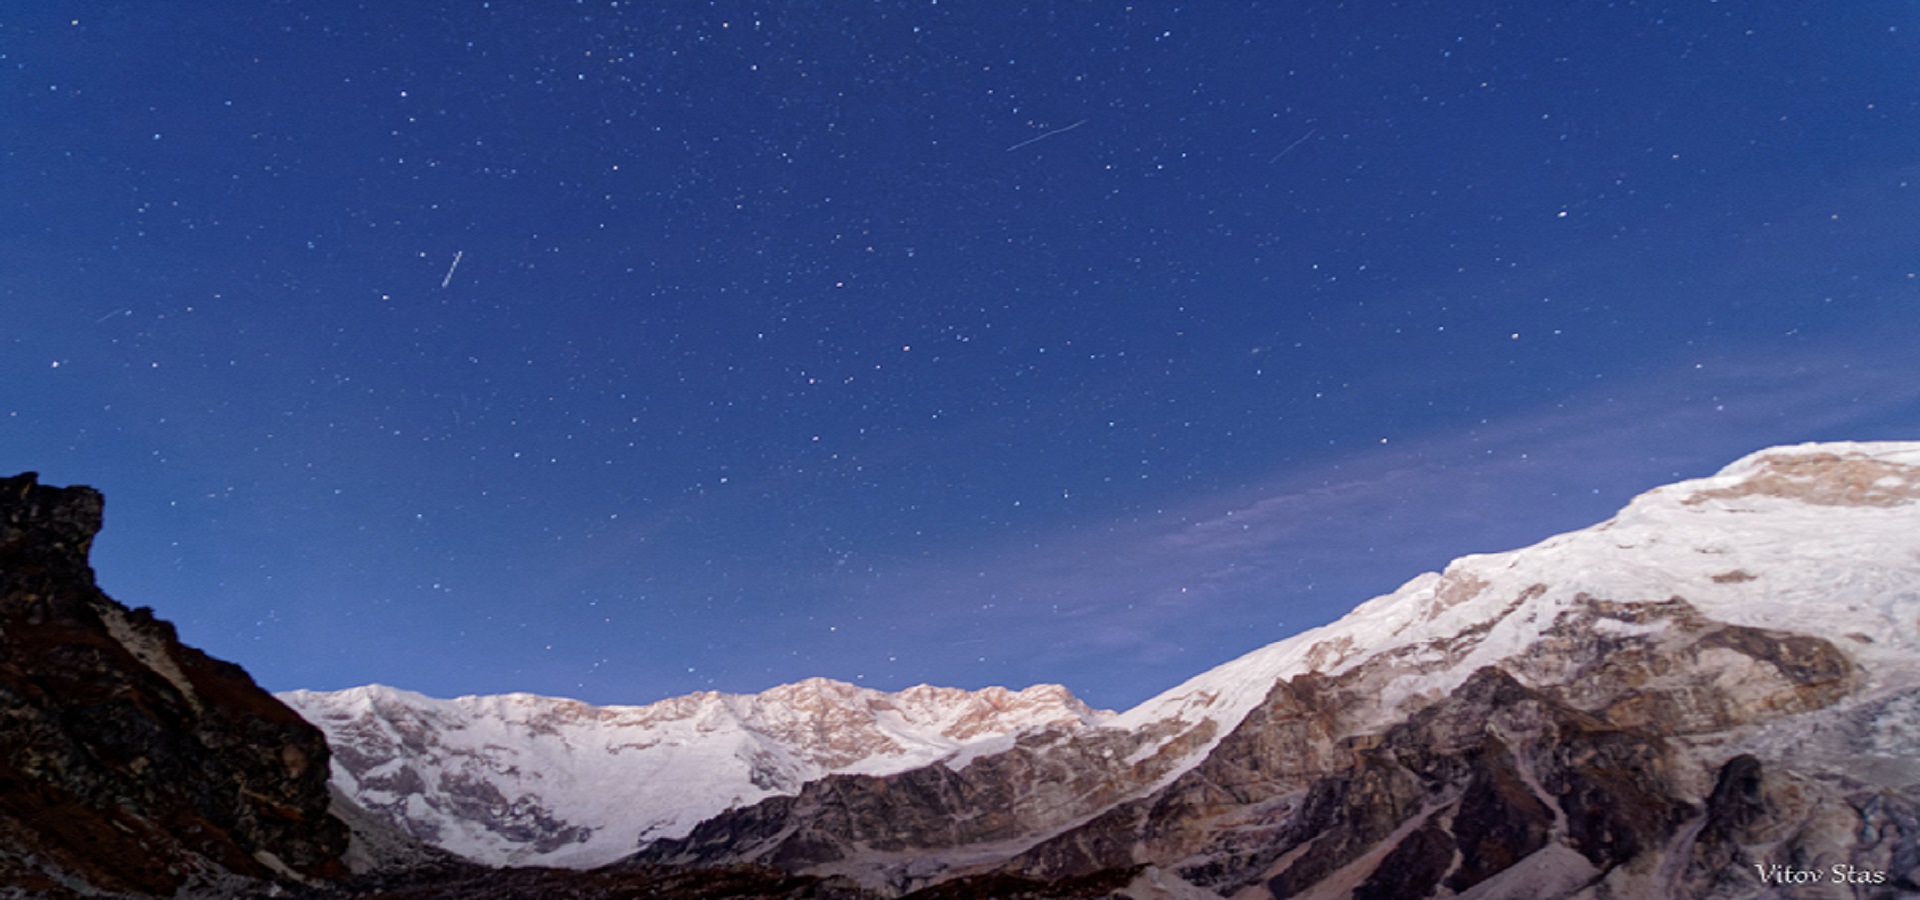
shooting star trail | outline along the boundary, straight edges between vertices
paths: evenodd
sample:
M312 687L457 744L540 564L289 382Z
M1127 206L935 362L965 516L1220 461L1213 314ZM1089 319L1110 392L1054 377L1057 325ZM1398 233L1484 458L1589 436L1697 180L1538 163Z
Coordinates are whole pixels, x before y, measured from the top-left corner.
M1015 144L1007 148L1007 153L1029 145L1046 138L1072 130L1087 123L1088 119L1082 119L1067 126L1049 131Z
M443 289L448 287L460 261L463 255L463 251L457 250L455 255L445 276L441 285Z
M126 315L131 315L131 307L122 307L111 312L103 316L96 320L96 324L103 323L117 316Z
M1281 151L1269 159L1269 164L1275 162L1293 149L1298 146L1316 133L1318 128L1310 128L1309 131L1288 145Z

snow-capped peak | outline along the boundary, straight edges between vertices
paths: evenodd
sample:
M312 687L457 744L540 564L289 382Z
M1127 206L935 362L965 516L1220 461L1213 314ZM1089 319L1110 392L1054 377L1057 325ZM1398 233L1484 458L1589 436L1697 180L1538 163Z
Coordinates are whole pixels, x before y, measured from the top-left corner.
M1712 476L1660 487L1639 496L1611 520L1513 551L1462 557L1439 573L1420 574L1393 592L1364 602L1345 617L1231 660L1121 714L1108 727L1138 729L1156 722L1213 720L1222 736L1261 701L1275 682L1310 672L1337 675L1391 652L1407 673L1390 684L1378 708L1390 712L1406 701L1437 697L1461 683L1477 668L1502 662L1536 645L1561 614L1586 598L1652 603L1679 597L1710 618L1737 625L1786 629L1822 637L1844 647L1872 678L1879 662L1920 657L1920 442L1810 444L1769 449L1740 459ZM1210 746L1190 755L1196 763Z

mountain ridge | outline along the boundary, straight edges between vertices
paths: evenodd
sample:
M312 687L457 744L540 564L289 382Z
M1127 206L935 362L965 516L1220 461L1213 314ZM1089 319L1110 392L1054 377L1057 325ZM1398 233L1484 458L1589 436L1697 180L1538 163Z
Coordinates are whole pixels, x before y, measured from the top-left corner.
M637 860L681 864L764 862L792 871L844 875L891 894L1000 873L1059 879L1147 863L1155 867L1161 886L1339 896L1339 890L1389 890L1392 880L1372 880L1387 857L1426 854L1434 875L1421 890L1486 881L1432 855L1444 844L1480 840L1459 806L1472 791L1516 791L1513 772L1551 771L1561 792L1529 787L1553 821L1592 825L1595 807L1568 808L1580 789L1619 803L1663 805L1681 816L1604 826L1637 835L1635 854L1609 856L1575 829L1544 843L1507 848L1582 884L1607 882L1626 895L1684 887L1633 868L1669 866L1698 880L1696 849L1676 827L1707 804L1725 753L1769 724L1881 698L1868 727L1909 734L1920 658L1920 444L1807 444L1760 451L1710 476L1650 490L1605 522L1511 551L1468 556L1359 606L1346 617L1222 664L1118 716L1086 739L1155 725L1161 737L1136 746L1108 776L1134 788L1100 811L1027 802L1047 791L1043 783L1004 784L997 774L940 786L939 797L981 797L991 808L1025 810L1018 826L948 839L941 817L971 821L986 811L962 802L929 819L888 802L928 776L911 772L879 780L837 777L806 787L796 799L730 810L681 839L655 842ZM1770 753L1752 764L1777 796L1821 797L1829 822L1808 826L1800 848L1911 881L1916 828L1894 827L1883 845L1848 849L1837 813L1859 795L1889 810L1915 809L1914 779L1848 789L1827 784L1803 762ZM1406 724L1487 678L1516 685L1507 706L1567 710L1538 717L1569 723L1534 730L1519 746L1477 751L1438 732L1405 732ZM1544 733L1615 734L1673 776L1616 778L1561 761ZM1414 746L1370 764L1395 728L1412 743L1513 757L1496 770L1461 770L1438 779L1404 757L1436 752ZM1327 843L1351 803L1313 798L1360 796L1380 824L1343 832L1346 850ZM1406 818L1405 804L1438 804L1447 814L1432 830ZM1039 837L980 858L987 845L1012 832ZM1189 744L1178 760L1146 770L1177 739ZM1398 772L1390 783L1352 780L1363 771ZM1722 844L1714 854L1766 854ZM1401 850L1415 833L1428 850Z
M1243 896L1763 896L1770 889L1751 872L1813 860L1875 872L1894 897L1920 886L1920 764L1905 737L1920 737L1920 442L1810 444L1760 450L1708 476L1651 489L1605 521L1513 550L1465 556L1357 606L1347 616L1227 661L1121 713L1032 721L910 765L776 770L757 799L738 792L633 839L638 851L603 872L742 865L853 884L881 896L992 896L995 885L1055 886L1104 884L1102 896L1166 897ZM827 693L864 690L818 679L768 691ZM673 708L727 705L711 693L660 701ZM1794 739L1803 725L1820 740Z
M751 694L699 692L640 706L597 706L574 700L519 693L438 700L397 688L366 686L334 692L287 691L279 697L328 732L336 751L335 786L355 801L417 837L486 864L537 864L589 868L619 859L652 838L681 836L699 820L727 808L796 789L829 773L883 774L934 763L952 763L1001 748L1016 732L1041 727L1092 728L1113 714L1091 709L1058 685L1035 685L1019 691L993 687L972 691L923 685L888 693L819 677ZM650 804L669 808L666 815L634 814Z

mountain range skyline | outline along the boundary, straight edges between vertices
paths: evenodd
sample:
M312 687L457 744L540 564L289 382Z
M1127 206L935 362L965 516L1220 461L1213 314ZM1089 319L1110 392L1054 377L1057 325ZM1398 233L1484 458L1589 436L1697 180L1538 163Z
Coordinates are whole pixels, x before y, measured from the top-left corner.
M978 693L924 687L890 695L818 678L748 697L701 693L642 707L599 707L523 694L444 701L386 688L281 694L335 746L335 787L393 827L484 864L616 870L637 865L762 865L809 877L846 877L887 896L994 871L1054 879L1127 872L1139 897L1230 896L1261 881L1278 897L1307 886L1336 897L1358 880L1404 879L1418 897L1449 870L1454 891L1497 876L1512 897L1580 896L1602 880L1624 896L1704 896L1712 884L1752 890L1746 858L1859 865L1897 890L1911 887L1910 829L1896 825L1913 776L1916 670L1911 518L1920 494L1920 444L1891 442L1770 447L1704 477L1649 490L1609 519L1508 551L1464 557L1357 606L1339 620L1220 664L1120 714L1090 711L1062 687ZM1441 853L1432 870L1379 860L1432 849L1366 817L1381 789L1404 795L1379 816L1431 818L1461 851ZM1331 772L1360 780L1400 766L1434 782L1419 791L1387 784L1312 801ZM1720 833L1728 801L1707 773L1753 779L1740 838ZM1519 770L1494 812L1460 781L1500 783L1503 765ZM1884 831L1813 824L1848 815L1888 821ZM1586 775L1555 769L1581 759Z
M1023 897L1194 900L1205 897L1774 897L1783 878L1880 900L1920 891L1920 764L1912 737L1920 728L1920 442L1782 445L1642 494L1608 519L1513 550L1460 557L1317 627L1224 662L1118 714L1090 709L1063 687L878 690L817 678L747 696L702 692L643 706L605 707L523 693L441 700L385 687L269 695L240 667L181 643L171 622L102 593L88 562L105 503L92 487L42 485L33 472L0 479L0 701L12 726L1 732L0 843L0 889L40 896L398 898L477 896L887 898Z

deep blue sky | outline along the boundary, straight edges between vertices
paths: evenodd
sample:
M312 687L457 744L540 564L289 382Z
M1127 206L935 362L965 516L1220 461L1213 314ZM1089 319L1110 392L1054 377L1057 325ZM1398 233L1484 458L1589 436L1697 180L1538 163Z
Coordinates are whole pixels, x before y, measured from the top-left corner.
M439 695L520 690L630 703L706 688L748 692L817 674L879 686L1065 683L1094 703L1121 708L1242 652L1318 624L1461 553L1508 549L1605 518L1635 493L1777 442L1915 437L1920 417L1920 9L1911 3L1054 3L166 2L17 4L0 13L0 470L101 487L110 507L94 561L108 592L174 620L189 641L243 664L271 689L387 683Z

